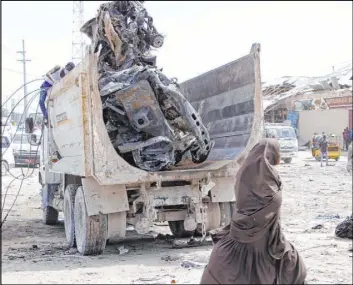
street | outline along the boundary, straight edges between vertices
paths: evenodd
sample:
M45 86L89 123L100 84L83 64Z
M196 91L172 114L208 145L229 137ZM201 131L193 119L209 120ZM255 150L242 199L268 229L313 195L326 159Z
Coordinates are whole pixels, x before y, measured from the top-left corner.
M117 250L122 244L109 244L101 256L81 256L73 249L67 250L62 214L60 218L61 222L55 226L47 226L42 223L41 199L36 168L29 179L24 181L18 198L2 229L2 284L79 283L98 283L112 284L122 283L169 284L173 279L180 284L198 284L204 267L212 250L211 246L183 249L171 249L166 242L159 240L132 240L124 242L123 246L128 252ZM322 167L312 158L310 151L301 151L291 164L281 164L278 168L284 184L281 222L287 239L293 243L303 257L308 270L307 284L335 284L339 283L352 284L352 241L335 237L334 232L336 225L352 213L352 178L346 171L347 157L345 152L338 162L329 161L330 166ZM21 183L17 180L9 189L2 218L5 216L15 197ZM2 180L2 202L8 185L13 179L8 173ZM170 233L167 224L153 226L153 233ZM14 175L22 173L20 168L11 170ZM189 269L184 265L189 263Z

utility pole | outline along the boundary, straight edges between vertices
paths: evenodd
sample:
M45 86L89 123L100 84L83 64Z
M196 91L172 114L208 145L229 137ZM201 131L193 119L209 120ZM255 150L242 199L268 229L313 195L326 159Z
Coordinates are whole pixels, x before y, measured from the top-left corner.
M23 119L24 122L27 117L27 96L26 98L27 92L27 87L26 82L27 84L26 77L26 62L32 61L28 59L26 59L25 42L26 41L22 40L22 51L18 51L16 52L22 54L22 59L20 60L16 60L23 63L23 71L24 89L24 106Z

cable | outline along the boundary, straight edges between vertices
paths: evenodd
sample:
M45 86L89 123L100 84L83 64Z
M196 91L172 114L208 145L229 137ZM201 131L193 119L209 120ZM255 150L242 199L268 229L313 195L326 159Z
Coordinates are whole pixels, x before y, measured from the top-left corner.
M2 157L4 154L9 148L14 139L14 138L18 131L19 125L16 129L16 130L13 136L12 137L11 141L9 145L5 150L6 151L2 152ZM30 104L32 103L34 99L38 94L33 95L30 99L30 101L27 108L29 108ZM17 105L25 98L23 98L15 105ZM38 90L35 90L28 94L29 95L34 92ZM16 107L16 106L11 110L13 111ZM21 120L22 120L23 115L22 113ZM22 146L22 139L21 141L21 148ZM20 135L23 135L23 131L22 129L22 134ZM11 174L10 171L9 173ZM13 174L12 176L14 177ZM38 110L38 107L37 108Z
M37 89L33 91L32 91L18 101L18 102L13 108L8 116L6 121L5 124L6 126L8 122L8 121L11 116L11 115L14 111L14 110L19 104L19 103L31 94L35 92L41 91L39 90L41 89ZM22 121L23 115L22 113L21 120L19 121ZM3 135L5 129L2 132ZM19 125L17 128L18 130ZM38 95L37 93L36 95Z
M11 94L9 98L6 100L5 101L2 105L1 108L3 108L6 103L21 89L24 87L24 86L36 81L40 81L38 80L42 81L44 79L35 79L33 80L32 80L28 82L25 84L24 84L18 88L15 92Z
M15 177L9 170L9 172L14 179L11 181L6 190L5 194L1 213L2 215L5 208L6 197L10 187L15 180L21 180L21 183L14 200L10 208L4 218L1 222L0 228L2 228L2 226L5 222L14 205L16 202L20 192L21 191L24 180L25 180L32 176L34 172L34 167L32 171L28 176L29 169L29 165L27 165L27 171L26 176L23 171L23 167L21 167L22 177L23 175L22 179L19 179L20 176ZM30 100L30 101L27 107L28 108L32 103L37 94L35 94ZM31 150L32 145L30 145L30 159L32 155ZM35 119L36 118L38 110L39 104L37 106ZM40 145L37 146L36 155L38 151ZM42 137L42 132L41 134L40 141ZM21 148L22 146L22 139L21 141ZM22 134L20 135L23 135L23 131L22 129ZM15 134L16 136L17 131L17 129Z
M4 67L1 68L1 69L12 72L20 74L23 74L23 72L19 71ZM34 75L26 72L26 75L37 77L38 77L38 75Z

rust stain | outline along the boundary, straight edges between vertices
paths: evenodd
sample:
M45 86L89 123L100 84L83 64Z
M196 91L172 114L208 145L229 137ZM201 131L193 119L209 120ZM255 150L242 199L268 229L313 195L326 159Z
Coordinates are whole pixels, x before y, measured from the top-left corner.
M133 109L138 109L145 106L151 106L153 108L155 106L152 97L148 95L144 95L144 96L139 97L139 99L131 102L131 105Z
M86 89L85 88L87 84L86 79L86 74L82 73L81 76L81 93L82 103L81 101L82 107L82 114L83 134L84 154L84 171L85 175L89 175L90 171L90 169L87 164L89 162L87 158L89 151L89 130L88 126L89 118L87 118L87 105L88 97L86 93Z

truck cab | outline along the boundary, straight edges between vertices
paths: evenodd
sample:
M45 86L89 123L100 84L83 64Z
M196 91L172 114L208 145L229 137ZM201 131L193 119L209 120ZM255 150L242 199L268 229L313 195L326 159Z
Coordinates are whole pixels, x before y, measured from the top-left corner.
M294 128L285 124L265 124L265 129L264 133L266 138L274 138L278 140L280 145L281 160L287 163L291 163L293 157L296 157L298 153L298 141L295 130Z

